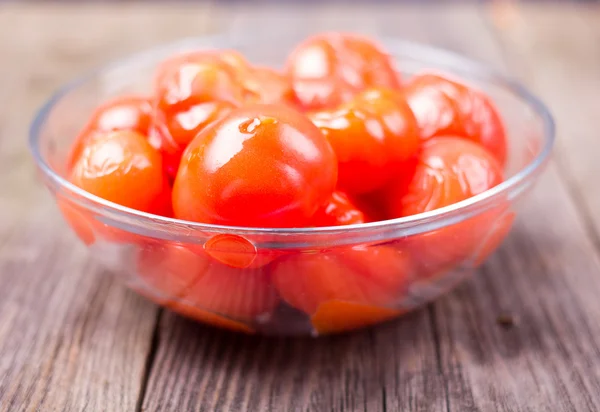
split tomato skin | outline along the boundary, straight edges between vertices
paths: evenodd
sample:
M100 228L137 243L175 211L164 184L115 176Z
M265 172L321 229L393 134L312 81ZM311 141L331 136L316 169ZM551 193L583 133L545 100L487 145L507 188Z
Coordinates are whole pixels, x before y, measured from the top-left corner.
M420 142L417 122L403 95L399 92L387 89L370 89L357 95L351 101L332 111L320 111L311 115L311 119L328 139L336 154L339 164L338 188L354 195L372 192L382 187L392 178L403 172L418 151Z
M251 105L233 111L226 117L199 134L186 149L174 184L173 197L174 212L177 218L199 222L237 226L264 227L300 227L309 223L316 210L329 199L334 190L337 179L337 159L329 143L316 127L305 116L286 106L268 105Z
M128 95L115 98L104 103L95 109L87 123L76 139L68 156L67 163L67 170L70 170L88 144L101 137L108 132L119 131L133 131L141 134L147 136L152 119L152 107L150 99L144 96Z
M404 90L409 104L418 122L422 139L426 141L434 137L452 135L465 138L480 144L494 155L502 166L505 162L507 154L507 141L505 129L499 113L491 99L483 92L444 75L432 73L424 73L414 77L409 81Z
M351 99L353 95L367 88L378 87L399 88L400 84L398 75L391 58L379 45L367 38L353 34L339 33L325 33L310 38L298 45L289 56L286 65L286 71L290 77L297 102L304 110L316 110L335 107Z

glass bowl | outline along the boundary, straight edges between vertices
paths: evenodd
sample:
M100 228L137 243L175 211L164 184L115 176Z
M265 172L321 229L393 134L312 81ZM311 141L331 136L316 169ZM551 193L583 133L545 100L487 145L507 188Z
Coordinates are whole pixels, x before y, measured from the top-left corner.
M252 63L279 67L294 44L278 41L269 48L255 41L234 41L219 36L185 40L138 54L99 69L65 86L42 107L32 124L29 142L34 159L63 216L94 257L135 291L172 310L205 323L244 332L283 335L323 334L340 332L373 324L397 317L438 297L467 277L497 248L509 232L516 212L515 203L536 180L550 154L554 138L554 124L546 107L520 84L477 63L453 53L395 39L379 39L397 61L397 66L405 77L423 69L438 69L455 74L487 92L494 100L505 120L509 141L506 181L492 189L462 202L423 214L379 222L341 227L283 229L228 227L190 222L156 216L123 207L85 192L66 180L64 164L70 145L94 108L108 98L125 93L149 93L154 68L159 61L177 52L194 49L232 48L241 51Z

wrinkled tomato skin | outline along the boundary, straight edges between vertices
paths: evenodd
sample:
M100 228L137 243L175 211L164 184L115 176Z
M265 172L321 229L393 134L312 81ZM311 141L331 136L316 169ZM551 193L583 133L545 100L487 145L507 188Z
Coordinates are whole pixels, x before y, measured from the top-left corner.
M310 38L298 45L289 56L286 65L286 71L291 79L294 92L298 104L305 110L316 110L335 107L351 99L353 95L367 88L376 87L399 88L400 84L398 75L391 58L381 47L372 41L358 35L341 33L324 33Z
M388 214L395 217L409 216L430 211L462 201L490 189L503 181L503 171L497 159L481 146L468 140L454 137L438 137L430 140L424 144L414 176L407 187L403 181L395 187L391 186L386 194ZM511 220L501 227L496 225L496 221L506 212L508 205L505 201L480 214L459 223L410 237L406 241L417 260L431 272L449 269L475 254L481 247L483 241L490 236L494 237L494 231L500 233L493 242L494 249L507 233L506 224L510 228Z
M98 138L101 138L105 133L115 131L133 131L141 134L147 136L152 119L152 107L150 99L146 97L133 95L129 96L123 96L112 99L96 108L85 126L76 139L68 156L67 163L67 170L71 170L74 164L77 160L86 146Z
M468 139L480 144L494 155L502 166L505 162L507 154L507 141L505 129L499 113L491 99L481 91L441 74L425 73L413 77L405 87L404 92L418 122L422 139L426 140L438 136L454 135Z
M370 89L361 93L340 108L332 111L320 111L311 115L311 119L328 139L336 154L339 164L338 188L353 195L368 193L381 188L393 177L406 172L402 170L407 167L418 151L420 142L417 123L409 106L401 93L386 89Z
M233 111L226 117L199 134L186 149L174 184L173 197L174 212L177 218L199 222L238 226L265 227L300 227L309 223L316 210L328 200L333 192L337 178L337 161L331 146L317 128L303 115L288 107L272 105L250 105Z
M408 186L408 192L403 196L392 196L390 200L392 214L398 216L408 216L429 211L453 204L481 193L497 185L503 181L503 175L502 168L497 160L488 152L480 146L470 141L455 137L440 137L429 141L424 144L414 176Z
M325 252L314 254L297 254L275 261L272 267L272 280L282 299L288 304L310 316L316 329L321 333L336 332L379 322L388 318L392 314L397 316L400 312L391 308L400 301L409 283L412 269L408 255L402 251L385 246L373 246L371 247L356 247L334 252ZM347 312L348 305L359 305L360 310ZM328 330L327 325L336 324L335 330Z
M340 191L335 191L328 202L323 206L319 208L313 217L312 221L312 225L321 227L332 226L341 226L346 225L359 224L367 222L365 215L357 206L355 206L346 194Z
M72 170L70 176L70 181L79 187L90 193L112 202L141 211L151 213L165 206L156 202L164 201L165 193L170 189L162 170L162 160L159 153L146 141L145 137L135 132L113 132L87 146Z
M85 147L69 174L69 181L89 193L109 201L144 212L172 217L171 201L171 189L162 170L162 160L160 154L147 142L146 138L137 132L124 131L106 133ZM62 213L77 235L88 245L93 244L98 236L107 240L121 242L136 242L138 237L124 231L102 223L90 212L60 199L59 204Z

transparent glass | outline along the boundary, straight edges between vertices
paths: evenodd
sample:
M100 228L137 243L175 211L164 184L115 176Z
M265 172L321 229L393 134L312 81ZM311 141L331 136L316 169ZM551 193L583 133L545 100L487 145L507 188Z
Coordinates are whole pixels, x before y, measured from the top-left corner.
M436 298L464 279L498 247L509 231L515 216L515 201L531 187L546 162L554 141L553 121L545 106L519 84L475 62L446 51L393 39L380 39L397 61L397 65L406 76L423 69L438 69L453 73L487 92L495 101L505 120L509 138L509 151L505 182L471 199L431 212L399 219L341 227L282 229L228 227L188 222L148 214L123 207L94 196L70 184L64 177L64 166L68 149L94 107L111 97L130 92L148 93L155 64L172 54L189 49L236 48L257 64L280 67L293 44L277 41L268 47L258 41L237 41L216 37L185 40L133 56L102 68L65 86L43 106L31 126L30 143L33 156L64 217L95 258L126 282L129 287L170 309L203 322L244 332L289 335L334 333L370 325L399 316Z

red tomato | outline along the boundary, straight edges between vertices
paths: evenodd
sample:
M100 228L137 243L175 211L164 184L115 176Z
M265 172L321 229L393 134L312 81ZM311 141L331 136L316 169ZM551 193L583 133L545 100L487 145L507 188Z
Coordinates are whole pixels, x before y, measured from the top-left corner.
M453 135L466 138L480 144L496 156L502 166L506 159L507 143L504 127L500 116L491 99L482 92L452 79L436 74L422 74L413 77L404 90L409 104L413 111L419 124L422 139L427 140L436 136Z
M288 103L291 104L294 102L294 94L291 83L286 75L280 73L273 69L264 67L253 67L248 69L242 81L244 87L254 95L253 98L246 100L268 104Z
M331 226L348 225L364 223L366 222L363 212L356 207L350 200L347 195L340 191L336 191L332 195L330 200L323 206L317 210L312 220L314 226Z
M71 170L72 166L77 160L86 146L96 139L102 137L106 132L126 130L130 131L134 131L147 136L152 117L152 108L149 98L138 96L123 96L111 100L99 106L92 114L88 122L75 141L67 161L67 170Z
M407 193L391 194L389 199L391 208L390 213L395 216L407 216L429 211L456 203L483 192L495 186L503 181L503 174L501 166L491 154L480 146L470 141L455 137L438 137L425 143L419 156L419 160L414 177L409 184Z
M336 252L325 252L314 254L297 254L278 260L274 263L272 272L273 282L283 299L290 305L310 315L317 330L321 333L345 330L378 322L393 316L397 316L401 311L390 308L400 301L409 281L411 268L408 256L401 251L384 246L356 247ZM348 306L352 306L351 310L347 312Z
M239 53L227 50L220 52L213 51L195 52L178 56L163 63L159 69L156 82L156 113L151 143L162 152L165 160L165 167L168 175L174 177L184 150L194 137L209 124L221 118L234 108L245 103L259 102L264 103L290 102L294 99L290 83L285 76L271 69L251 67Z
M456 203L483 192L495 186L503 181L502 169L497 159L481 146L468 140L454 137L438 137L430 140L424 144L414 176L407 186L402 182L396 186L392 185L387 193L389 215L396 217L407 216L429 211ZM491 231L497 219L507 208L504 203L479 215L453 225L408 238L407 242L422 266L426 266L433 271L446 270L474 254ZM497 228L504 232L503 238L507 231L503 228Z
M164 204L168 202L170 188L162 170L162 160L160 154L146 141L145 137L138 133L129 131L122 131L108 133L87 146L73 167L70 176L71 182L90 193L112 202L145 212L156 213L170 208Z
M188 292L192 285L196 283L209 266L211 261L208 257L194 252L182 244L163 242L145 244L140 250L137 257L137 270L145 284L145 289L149 291L148 295L158 302L162 304L179 299Z
M335 107L351 99L354 94L368 87L379 87L400 88L399 80L391 58L377 44L366 38L354 34L332 33L327 33L312 37L300 44L290 55L287 62L286 69L292 80L292 85L297 100L302 107L308 110L314 110Z
M239 81L240 73L245 72L247 64L244 58L235 51L226 50L222 51L198 51L176 56L163 62L158 68L155 81L155 106L160 110L171 112L175 111L188 110L192 105L213 101L225 101L235 104L240 104L244 99L244 90Z
M76 235L85 245L89 246L95 243L96 239L95 233L99 223L87 212L85 210L65 199L60 194L57 198L57 203L60 211L64 218ZM103 227L104 231L108 231L108 227Z
M199 134L186 149L174 184L173 201L175 215L181 219L216 224L261 227L299 227L308 223L318 207L326 202L333 192L337 178L337 162L331 146L315 126L301 114L287 107L270 105L254 105L234 110L228 116Z
M380 188L391 178L398 175L415 155L419 147L418 126L410 108L400 93L384 89L371 89L361 93L337 110L317 112L310 117L331 143L339 162L338 188L352 194L358 194L370 192Z
M220 264L204 254L192 251L182 244L155 244L142 249L138 258L138 272L151 291L150 297L176 311L200 321L217 326L252 333L252 329L245 322L251 322L258 316L271 313L278 304L277 296L267 274L260 271L248 269L244 270L234 269Z
M163 160L166 173L173 178L176 175L183 152L187 146L199 132L203 130L210 124L220 119L230 112L235 107L231 103L215 101L197 104L190 107L189 109L173 113L169 113L162 111L157 111L149 139L150 144L163 154Z

